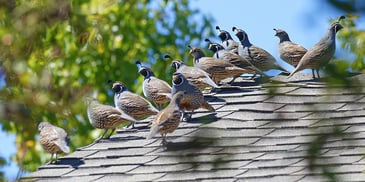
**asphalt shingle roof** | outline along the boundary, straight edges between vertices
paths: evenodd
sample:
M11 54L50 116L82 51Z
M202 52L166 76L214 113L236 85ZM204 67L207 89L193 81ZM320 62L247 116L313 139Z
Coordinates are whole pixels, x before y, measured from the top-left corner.
M21 180L54 181L169 181L193 180L206 181L327 181L331 179L324 176L327 171L332 172L339 181L358 181L365 180L365 88L365 74L359 74L350 79L362 83L350 88L344 88L336 85L329 87L326 83L311 80L311 74L296 74L289 83L283 75L272 78L270 82L259 84L244 78L238 79L234 86L225 87L214 93L205 94L206 98L217 110L215 114L202 110L198 110L191 121L180 124L179 128L173 133L167 135L168 145L165 151L160 146L160 138L145 140L150 128L145 127L151 118L145 120L140 124L135 125L140 129L136 132L127 132L123 129L119 129L109 140L103 140L89 147L79 149L59 159L58 163L41 166L38 171L31 173ZM318 160L312 160L312 155L318 155ZM309 164L314 166L311 171ZM307 151L312 147L312 152ZM327 173L330 178L332 173Z

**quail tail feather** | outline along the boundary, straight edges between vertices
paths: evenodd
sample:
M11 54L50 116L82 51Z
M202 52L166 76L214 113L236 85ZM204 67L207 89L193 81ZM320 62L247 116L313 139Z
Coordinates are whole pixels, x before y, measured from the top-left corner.
M68 145L65 140L62 140L56 143L56 145L65 153L69 153L70 151L70 149Z
M202 108L204 108L212 112L215 112L215 110L209 103L205 102L202 104Z
M159 131L159 126L157 125L155 125L151 127L150 132L146 138L146 139L150 139L156 135Z

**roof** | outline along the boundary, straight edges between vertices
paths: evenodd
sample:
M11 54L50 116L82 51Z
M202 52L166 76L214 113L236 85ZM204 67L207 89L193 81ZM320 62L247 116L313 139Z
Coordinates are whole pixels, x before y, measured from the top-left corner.
M65 181L172 181L191 180L206 181L327 181L332 177L344 181L360 181L365 179L365 90L363 86L365 82L365 74L353 76L350 80L358 80L362 83L350 88L333 85L329 87L325 82L311 81L311 74L298 73L290 82L283 76L273 77L270 82L261 84L245 78L239 78L233 86L224 87L215 93L205 94L206 98L216 109L215 115L201 109L193 114L191 121L180 124L179 128L173 133L167 135L167 149L163 150L160 146L161 141L159 137L149 140L145 139L150 129L145 126L151 119L151 117L136 125L140 129L135 132L128 132L122 128L108 140L103 140L91 146L79 149L59 159L58 163L40 166L38 170L21 179L25 181ZM314 160L316 155L318 159Z

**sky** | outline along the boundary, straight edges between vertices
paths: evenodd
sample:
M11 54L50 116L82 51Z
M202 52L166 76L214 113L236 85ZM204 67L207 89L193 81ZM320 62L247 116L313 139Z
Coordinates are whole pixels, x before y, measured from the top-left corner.
M296 43L300 44L308 49L321 39L325 34L329 26L328 20L333 19L337 19L341 14L334 9L322 0L223 0L191 0L191 6L198 9L203 13L213 17L216 21L213 26L218 25L223 29L231 32L232 27L235 26L246 31L252 44L263 48L272 54L278 61L281 65L290 70L294 69L279 59L278 50L278 44L279 40L274 34L273 28L280 29L287 31L292 41ZM0 139L2 147L7 148L7 150L0 149L0 156L8 157L16 152L15 146L12 145L15 139L14 135L6 135L0 131ZM11 179L15 178L17 171L17 167L13 164L0 170L5 170L6 178ZM218 36L211 40L219 42ZM233 38L237 40L233 33L232 34Z

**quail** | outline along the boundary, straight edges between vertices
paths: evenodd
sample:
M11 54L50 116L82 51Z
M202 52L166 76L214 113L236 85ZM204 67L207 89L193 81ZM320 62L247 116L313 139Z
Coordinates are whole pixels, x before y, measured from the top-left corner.
M113 131L105 138L110 138L110 137L113 133L115 131L116 127L123 123L136 122L136 120L122 111L112 106L106 105L99 103L96 99L92 98L87 98L87 113L90 124L94 127L100 129L104 129L104 133L97 139L94 141L96 142L103 138L107 132L107 131L111 129Z
M260 74L264 74L263 72L254 66L251 62L239 55L229 51L225 50L223 46L217 43L212 42L208 39L205 39L206 42L208 42L208 49L212 51L214 53L213 57L219 59L221 59L230 63L231 63L236 66L247 70L247 73L255 74L260 73Z
M164 104L169 102L171 97L171 87L166 81L156 78L153 71L149 68L145 66L142 66L141 62L140 61L136 61L139 71L138 69L139 74L143 75L144 77L143 86L143 90L144 96L154 102L155 104L158 108L158 110L161 110L163 105Z
M196 67L186 65L185 63L180 60L173 60L171 64L171 67L175 68L177 73L182 73L186 78L188 80L195 85L201 90L203 90L208 87L217 88L219 87L210 77L208 73L201 69ZM169 58L170 59L172 58L168 55L165 55L165 59Z
M162 110L158 113L153 121L151 126L149 136L148 134L147 139L150 139L158 133L160 133L162 137L162 146L164 147L167 143L165 138L167 134L167 133L171 133L174 132L179 125L182 117L182 113L181 109L179 105L181 101L184 96L184 92L180 91L175 94L174 95L169 104L166 108Z
M276 31L275 37L276 36L280 39L279 46L279 52L280 58L289 64L295 67L297 66L300 60L307 51L307 49L300 45L292 42L289 37L288 33L286 31L279 29L275 29L273 30Z
M115 107L124 112L128 115L133 117L133 118L137 120L141 120L156 114L160 111L157 109L150 103L145 99L139 95L136 94L129 91L127 87L124 83L118 81L113 83L112 89L114 92L114 101ZM133 129L134 127L135 122L131 123Z
M211 57L206 57L204 53L201 49L189 46L190 49L189 54L193 56L194 57L193 62L194 62L194 66L199 68L209 73L212 79L215 83L219 83L221 80L232 77L234 78L239 76L245 73L247 73L247 70L238 67L230 63L223 60Z
M201 91L193 84L187 80L183 74L174 72L173 77L172 84L173 82L172 91L172 95L173 95L180 91L184 91L185 93L183 98L180 102L179 107L184 111L190 111L195 112L193 111L199 108L203 108L215 113L215 109L208 103L206 101ZM185 119L189 119L190 118L185 118L185 115L184 117Z
M219 31L218 36L221 39L222 43L221 45L223 46L225 50L232 52L236 54L238 54L238 48L240 44L239 42L234 41L232 37L229 32L225 31L226 30L221 30L219 26L216 26L216 29Z
M57 161L57 154L68 153L70 152L69 143L70 139L69 139L68 135L64 129L53 125L48 122L44 121L43 121L39 123L38 128L38 129L40 133L40 143L44 150L45 150L50 153L51 153L51 158L49 162L50 163L54 162L53 161L53 156L55 153L55 161Z
M288 71L279 65L274 57L268 52L261 48L254 45L250 43L247 33L241 29L236 29L238 28L234 27L232 29L240 40L241 44L238 49L239 55L250 61L251 63L259 69L263 71L267 71L273 69L275 69L283 71L287 73L289 73Z
M340 24L340 20L344 19L346 17L342 16L340 17L339 17L337 21L330 26L325 36L317 43L310 49L306 52L299 62L295 69L289 76L290 77L292 76L299 71L308 68L312 69L312 73L313 79L315 79L315 75L314 70L316 70L318 78L320 78L319 71L319 69L327 64L333 56L335 52L336 46L335 42L336 37L336 33L344 27Z

